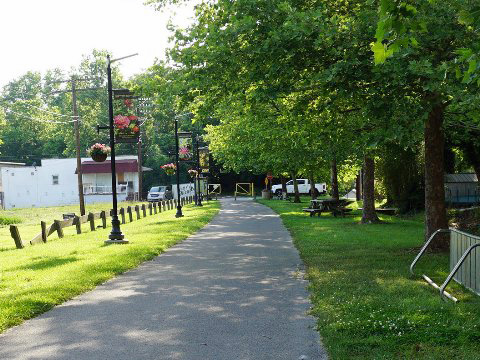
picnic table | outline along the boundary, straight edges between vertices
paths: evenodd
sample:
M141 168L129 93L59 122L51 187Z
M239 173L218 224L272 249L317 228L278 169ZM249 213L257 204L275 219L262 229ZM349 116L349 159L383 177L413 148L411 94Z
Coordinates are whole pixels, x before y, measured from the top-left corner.
M331 212L335 216L340 215L344 217L346 213L347 213L353 210L346 207L350 204L354 202L346 199L340 199L326 198L328 199L315 200L311 200L309 208L304 208L303 211L309 213L312 218L317 213L319 217L322 212Z

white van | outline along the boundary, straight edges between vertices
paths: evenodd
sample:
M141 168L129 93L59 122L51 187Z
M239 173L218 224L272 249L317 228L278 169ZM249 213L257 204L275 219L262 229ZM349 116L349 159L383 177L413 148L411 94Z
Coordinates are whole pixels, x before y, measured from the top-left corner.
M165 193L167 189L167 186L153 186L149 191L147 197L147 201L153 202L165 200Z

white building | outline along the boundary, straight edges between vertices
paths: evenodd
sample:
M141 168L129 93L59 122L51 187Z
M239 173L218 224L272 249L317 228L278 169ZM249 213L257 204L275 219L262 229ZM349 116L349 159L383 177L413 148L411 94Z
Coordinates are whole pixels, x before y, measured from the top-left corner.
M12 168L23 167L27 164L23 163L9 162L0 162L0 169L4 167ZM4 209L3 192L2 179L0 175L0 207Z
M1 182L3 187L4 209L16 208L41 207L74 204L79 204L77 175L76 171L76 158L69 159L45 159L41 161L41 166L21 167L16 168L10 167L1 167ZM101 202L111 202L111 189L110 159L102 163L97 163L88 158L82 158L82 176L86 203ZM137 156L133 155L116 156L117 187L118 201L124 201L128 197L133 199L134 194L138 193L138 171ZM143 167L143 171L152 170Z

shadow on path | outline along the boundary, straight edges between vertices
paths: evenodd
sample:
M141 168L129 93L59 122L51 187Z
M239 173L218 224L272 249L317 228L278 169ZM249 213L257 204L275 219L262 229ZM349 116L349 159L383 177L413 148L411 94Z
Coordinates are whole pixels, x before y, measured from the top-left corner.
M268 208L250 201L235 201L228 199L222 201L222 210L210 224L182 243L170 249L162 255L42 315L0 335L0 359L174 359L191 360L276 359L326 359L313 319L306 315L309 305L306 283L302 278L301 261L288 233L277 216Z

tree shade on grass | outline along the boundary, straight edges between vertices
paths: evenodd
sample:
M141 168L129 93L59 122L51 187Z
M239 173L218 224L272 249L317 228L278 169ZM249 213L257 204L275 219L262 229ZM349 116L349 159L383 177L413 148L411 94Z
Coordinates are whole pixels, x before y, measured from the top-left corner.
M272 200L258 200L279 213L284 223L292 234L296 246L307 268L307 276L310 282L309 288L313 305L312 314L318 318L318 329L332 359L477 359L480 352L480 298L455 284L448 286L461 301L457 304L442 301L438 293L419 278L409 276L408 267L423 242L423 223L420 215L406 220L382 215L383 225L360 225L361 214L355 210L353 217L335 218L329 214L311 218L301 212L302 205ZM432 275L437 282L447 277L448 257L443 254L428 254L428 260L421 263L419 270Z
M174 211L162 212L122 226L122 230L130 242L126 245L105 245L104 240L108 239L110 228L54 240L20 250L4 250L0 252L0 332L48 310L54 306L90 289L114 276L137 266L142 262L150 259L197 231L210 221L220 208L218 202L210 202L199 208L188 206L183 207L185 217L178 219L173 217Z

